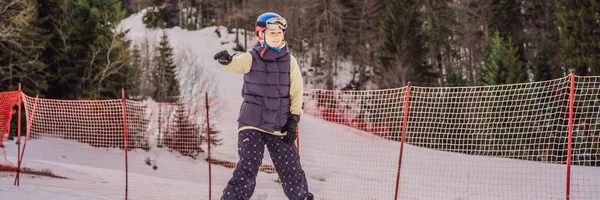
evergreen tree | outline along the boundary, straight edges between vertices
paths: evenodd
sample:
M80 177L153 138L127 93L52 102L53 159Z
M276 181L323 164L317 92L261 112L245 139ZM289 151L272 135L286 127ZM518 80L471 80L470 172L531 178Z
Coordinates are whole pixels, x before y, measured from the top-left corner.
M173 0L152 0L153 7L147 10L143 17L143 23L146 24L146 27L151 28L159 27L162 28L171 28L175 26L180 25L180 17L181 11L178 5L179 1ZM182 28L187 28L184 26L179 26Z
M48 96L52 98L73 99L97 99L120 98L120 89L124 87L128 79L128 74L131 69L130 62L130 56L128 51L129 41L125 40L125 32L117 31L117 26L124 17L124 13L121 9L119 0L48 0L46 1L37 1L40 12L38 19L42 28L49 31L48 35L50 39L41 56L42 61L48 64L49 77L47 79L50 86L48 90Z
M526 141L528 149L522 152L528 152L531 157L537 156L549 161L562 159L560 155L564 147L552 145L555 136L566 131L565 127L568 127L567 120L563 120L560 113L568 113L568 96L559 94L568 94L568 92L557 88L564 88L568 90L568 81L561 80L557 81L549 81L551 80L564 77L565 73L564 69L561 63L561 48L559 36L559 31L555 22L557 18L556 11L555 0L535 1L531 1L521 0L523 8L523 25L524 31L522 35L525 47L528 63L531 69L532 80L539 83L526 92L529 94L536 94L533 97L536 105L543 105L535 109L531 109L527 113L536 130L527 133ZM546 148L553 149L547 158ZM566 103L567 105L556 105L557 102ZM542 106L544 105L554 105L556 106ZM531 127L531 124L525 126ZM560 136L562 139L566 137Z
M142 19L143 24L145 24L147 28L155 28L157 27L164 28L164 23L162 19L163 18L160 11L159 7L155 4L154 3L153 7L148 8Z
M527 1L523 4L524 8L523 17L524 27L527 31L522 34L526 45L526 55L533 74L533 81L541 81L565 77L565 72L561 65L561 61L560 50L561 48L558 29L555 23L556 19L555 5L554 0L547 0L543 1Z
M165 32L163 32L163 37L162 35L161 40L155 50L156 54L153 63L155 63L152 75L155 91L152 97L155 101L160 102L175 102L179 101L180 91L179 81L176 76L176 66L174 60L173 50L169 43L169 39Z
M519 36L522 31L522 26L521 19L522 19L520 3L522 3L518 0L492 0L492 12L489 19L489 28L493 31L498 31L500 36L504 38L510 37L514 38Z
M577 1L555 0L558 17L556 23L559 28L560 38L563 46L562 53L563 62L567 71L574 70L575 75L582 76L600 76L600 2L593 0L579 0ZM595 83L582 83L578 81L575 87L576 91L574 109L574 124L579 124L577 128L579 133L573 132L574 142L573 148L586 149L596 149L599 147L592 142L588 142L583 144L577 144L578 137L583 136L580 134L586 134L588 138L600 138L596 121L599 113L597 91L597 87L591 86ZM566 153L568 148L559 138L566 138L568 132L564 131L556 135L556 142L555 146L559 157L558 161L564 162L567 158ZM580 155L574 155L572 160L573 164L595 165L598 163L590 163L580 162L580 160L593 159Z
M512 40L516 45L518 53L517 58L523 63L527 63L524 50L522 46L523 42L522 36L523 34L523 25L522 21L523 17L521 13L521 4L520 0L492 0L491 9L491 14L489 20L489 28L493 31L497 31L502 38L512 38ZM525 70L520 73L526 73Z
M498 50L496 50L497 54L494 54L494 46L497 46L499 48L504 47L496 45L495 36L490 36L490 32L489 29L485 29L484 34L484 40L483 49L484 51L483 62L479 71L479 83L485 85L495 85L499 84L504 83L505 77L505 72L494 62L491 61L495 60L499 60L498 57L500 56Z
M525 123L531 121L528 114L529 110L519 101L514 101L515 98L527 98L532 96L523 94L531 91L521 90L516 90L519 88L513 87L506 89L500 86L485 88L490 90L488 90L481 100L483 106L477 112L478 118L494 120L494 123L486 124L486 128L491 131L483 136L486 141L491 141L485 146L479 146L490 152L490 155L511 158L520 158L522 151L511 151L521 148L522 143L526 141L528 136ZM501 85L527 82L527 75L524 71L523 67L523 63L519 60L517 50L513 43L511 38L506 39L500 36L499 32L495 31L490 35L488 29L485 32L485 48L484 61L481 72L481 83L488 85ZM523 99L524 102L529 99Z
M200 153L205 151L199 146L203 143L200 136L200 126L190 118L189 108L187 110L183 104L179 104L175 110L174 123L170 130L167 131L164 135L164 144L171 149L177 151L185 156L189 156L194 158Z
M381 28L383 35L382 54L379 58L380 64L376 70L378 76L379 86L382 88L389 88L403 86L409 81L413 82L415 85L430 86L435 84L438 74L431 65L426 62L427 55L429 50L427 46L427 36L422 29L423 25L421 7L420 1L412 0L402 1L384 0L386 11L385 18L381 24Z
M510 38L507 40L503 39L498 32L494 32L494 36L490 36L486 30L485 42L484 40L485 46L484 61L481 72L481 83L488 85L495 85L517 83L522 83L527 81L527 76L524 69L522 62L518 59L517 50Z
M373 0L369 1L355 0L341 0L340 3L344 8L342 15L342 31L338 33L341 40L339 43L338 50L341 54L348 56L344 59L349 59L353 62L352 79L342 90L354 90L365 89L368 82L371 78L374 65L373 58L374 52L378 51L378 45L376 45L380 27L378 23L372 23L382 21L384 5L382 0Z
M424 0L417 2L423 5L416 8L423 11L421 18L423 22L424 38L427 48L425 62L431 66L431 70L441 75L445 68L449 75L454 76L452 81L460 82L460 73L446 65L451 60L454 55L451 45L451 40L452 32L451 27L455 24L454 19L454 14L448 4L451 2L447 0ZM447 134L446 118L456 119L460 117L459 113L453 108L448 107L448 115L444 112L422 113L420 117L424 119L423 123L427 124L431 131L423 134L421 138L414 142L428 148L443 150L448 146L447 144L451 138L456 137L455 133ZM411 101L417 102L425 107L435 107L442 104L453 101L454 94L442 92L437 92L427 95L418 95L419 91L415 89L415 95L411 96ZM429 83L429 86L438 86L442 84L443 76L436 77L432 77L434 82Z
M558 69L558 66L552 66L551 60L552 58L550 57L551 51L549 43L544 36L538 44L538 51L535 55L532 61L533 81L536 82L550 80L558 77L559 72L555 69Z
M192 109L184 105L186 104L178 104L176 106L173 126L164 134L164 144L172 150L176 151L185 156L189 156L195 158L200 153L206 151L201 146L203 143L208 141L206 126L202 126L194 119ZM210 128L211 136L210 140L212 147L220 146L222 139L218 139L218 133L221 132L212 127Z
M558 18L556 22L560 32L560 37L564 47L562 54L563 61L567 69L574 69L576 75L585 76L587 75L594 76L600 75L600 19L599 15L600 7L600 2L593 0L580 0L576 1L570 0L556 0L556 5Z
M503 54L501 62L506 69L507 76L506 81L507 84L524 83L528 81L527 72L523 63L519 59L518 48L514 44L511 38L508 38L508 41L503 41L506 50L505 54Z
M128 76L130 75L130 79L128 79L127 85L126 87L128 92L128 96L133 97L131 98L136 99L140 100L144 97L141 96L141 86L140 86L142 78L142 63L143 63L142 59L141 52L138 45L134 45L131 51L132 55L132 60L131 64L132 68Z
M452 40L453 32L451 28L456 24L455 17L453 11L450 7L451 0L424 0L424 19L427 38L427 43L429 51L427 60L440 74L446 68L445 64L452 60L456 55L452 48Z
M38 11L33 3L26 0L15 0L13 1L4 1L0 2L0 24L2 24L2 30L0 30L0 91L6 91L10 90L14 91L18 89L18 84L21 83L23 88L23 92L29 95L34 95L45 92L48 86L46 82L46 74L44 71L46 65L38 59L48 38L41 35L45 31L39 28L36 18ZM44 94L40 95L44 98Z
M380 25L380 32L382 35L380 54L378 56L378 64L374 70L376 76L374 79L379 88L395 88L404 86L410 81L413 85L426 86L438 85L437 80L439 74L427 60L430 50L428 44L428 37L423 28L424 24L422 11L423 5L422 1L412 0L404 1L384 0L385 13L383 15L383 19ZM368 114L367 118L381 119L374 123L387 124L401 123L402 117L388 112L373 112ZM372 101L363 108L368 109L373 105L383 105L377 109L386 110L391 109L393 113L401 113L403 108L395 106L397 104L380 104L381 97L374 96L372 97L367 97L366 101ZM399 140L401 132L400 127L390 127L389 130L391 137Z
M0 22L2 29L0 29L0 92L10 91L14 91L18 90L18 84L21 83L23 92L28 95L34 95L39 94L43 97L48 86L46 80L46 74L43 70L48 66L38 59L49 37L43 36L44 30L38 28L39 25L36 19L38 11L34 3L27 0L13 0L11 1L0 1ZM18 116L17 107L15 106L15 112L10 123L11 131L10 129L9 137L17 136ZM25 128L26 120L21 120L21 126ZM22 112L22 118L25 119L25 112Z
M468 84L467 80L463 78L463 77L459 69L455 69L457 68L452 66L447 66L446 69L446 74L445 87L464 86Z

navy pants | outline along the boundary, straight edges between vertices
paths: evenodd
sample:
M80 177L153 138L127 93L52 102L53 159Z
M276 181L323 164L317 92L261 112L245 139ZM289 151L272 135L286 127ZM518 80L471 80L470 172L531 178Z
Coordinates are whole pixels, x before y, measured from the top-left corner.
M264 155L264 146L266 145L276 170L283 184L282 185L285 194L290 200L303 199L312 199L313 194L309 193L305 174L301 167L300 160L294 144L289 144L283 141L281 136L277 136L255 130L248 129L240 132L238 138L238 153L240 159L235 170L224 191L221 200L248 200L253 195L256 184L256 177Z

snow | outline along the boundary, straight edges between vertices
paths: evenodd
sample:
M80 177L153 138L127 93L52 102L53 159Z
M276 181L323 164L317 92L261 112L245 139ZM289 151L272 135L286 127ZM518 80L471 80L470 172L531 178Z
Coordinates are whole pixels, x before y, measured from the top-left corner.
M455 200L504 199L564 199L566 195L565 188L566 166L553 164L443 152L405 144L404 149L399 192L400 199L442 199ZM400 143L382 139L365 132L304 115L300 124L300 153L302 165L307 175L310 189L318 199L393 199L397 175ZM49 138L41 138L28 141L22 166L37 169L49 169L52 173L69 179L59 179L27 174L23 174L19 186L13 186L14 174L0 171L0 194L7 199L120 199L125 195L125 151L114 148L97 148L73 141ZM205 152L196 160L165 149L154 148L147 152L137 149L128 152L128 199L208 199L208 166ZM222 131L219 136L223 139L223 144L213 149L211 153L213 158L237 163L237 148L236 121L241 100L240 95L242 76L225 72L213 58L214 53L226 49L233 52L235 34L226 34L226 27L219 27L224 35L220 39L213 31L218 27L209 27L196 31L188 31L178 28L166 29L176 53L179 49L189 48L216 83L218 90L216 98L223 106L212 122ZM600 168L573 166L571 199L584 198L599 198ZM275 199L285 199L275 173L259 172L256 189L252 199L262 200ZM146 29L141 22L142 13L137 13L124 20L120 26L130 29L129 38L138 41L149 37L158 40L163 31ZM212 164L212 198L218 199L222 190L231 176L233 169ZM6 148L8 161L0 161L0 163L17 163L17 146L14 141L7 141ZM272 165L267 150L262 165ZM252 37L249 46L256 41ZM145 160L151 161L149 166Z
M190 48L201 64L200 68L203 67L214 77L219 77L216 79L219 92L216 97L224 99L239 98L240 94L241 85L243 81L242 75L229 73L223 70L220 65L213 58L215 54L222 50L228 50L230 54L236 53L237 56L244 52L234 51L235 43L235 31L240 30L240 39L243 44L243 30L239 29L233 29L233 33L227 33L227 28L222 26L218 27L213 26L204 28L196 31L189 31L176 27L164 30L169 37L171 46L174 48L174 54L177 55L182 50ZM142 17L145 10L138 13L134 14L123 20L120 26L123 30L130 29L127 38L136 42L140 42L145 39L159 41L163 33L161 29L147 29L142 22ZM247 31L248 37L248 48L251 48L257 41L252 31ZM220 37L214 32L218 28L221 33L222 37ZM181 84L187 80L180 80ZM184 87L181 91L187 91ZM185 71L190 69L179 69Z
M564 199L564 180L566 167L561 165L441 152L413 146L405 145L400 191L401 199ZM391 199L394 193L399 144L371 136L366 133L306 116L301 123L301 152L302 162L308 177L311 191L323 199ZM22 175L20 187L12 186L13 176L0 178L2 196L37 199L44 195L61 194L56 198L67 199L113 199L124 196L124 151L112 148L96 148L73 141L47 138L29 140L23 165L34 169L50 169L56 175L69 177L69 180ZM129 152L129 199L201 199L207 196L207 164L201 159L196 160L161 149L150 151L134 150ZM573 166L573 172L587 177L573 176L573 199L587 195L597 195L600 173L599 169ZM276 175L261 172L258 177L257 188L253 199L284 199L280 185L275 183ZM233 170L213 164L213 198L217 198ZM230 145L216 147L215 158L233 161L237 160L236 148ZM6 149L11 162L16 163L16 144L8 141ZM149 156L159 167L155 171L143 161ZM326 133L322 130L340 130ZM588 191L577 194L578 190ZM236 140L226 136L226 140Z
M10 178L0 178L0 194L5 198L24 199L28 199L32 200L37 199L48 199L49 196L53 198L50 199L72 200L76 200L87 199L91 200L114 199L119 199L123 196L109 196L109 195L100 193L94 194L87 191L79 191L70 189L66 189L46 187L26 186L22 186L18 187L13 185L12 181L12 177Z

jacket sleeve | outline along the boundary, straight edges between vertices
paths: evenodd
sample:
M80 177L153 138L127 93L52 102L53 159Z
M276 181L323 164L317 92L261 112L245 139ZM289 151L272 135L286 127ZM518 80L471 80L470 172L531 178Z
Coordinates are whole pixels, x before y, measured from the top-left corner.
M291 105L290 110L292 114L296 114L297 115L302 116L303 112L303 92L304 94L303 87L303 79L302 74L298 65L297 61L295 57L291 56L290 71L290 93Z
M237 56L233 57L231 62L227 65L222 65L223 69L227 71L228 72L236 74L244 74L249 72L251 68L252 62L252 55L248 52L247 52Z

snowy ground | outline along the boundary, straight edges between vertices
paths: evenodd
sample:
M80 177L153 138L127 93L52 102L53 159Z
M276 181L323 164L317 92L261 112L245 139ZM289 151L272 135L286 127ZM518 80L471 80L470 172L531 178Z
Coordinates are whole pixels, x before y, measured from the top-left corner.
M562 165L465 155L437 151L406 145L403 160L400 193L401 199L449 199L453 200L498 199L564 199L566 167ZM306 117L300 131L305 135L301 140L302 163L308 176L311 190L320 199L393 199L399 144L371 137L367 135L346 132L347 127L333 125L311 117ZM60 194L54 199L115 199L124 196L124 152L117 149L102 149L75 142L56 139L29 140L23 165L37 169L50 169L54 174L70 178L65 180L28 175L21 177L21 187L12 186L13 176L0 178L2 196L21 198L42 199L41 195ZM208 167L205 161L191 159L163 150L148 152L137 150L129 153L129 198L134 199L207 199L208 188L207 179ZM600 172L597 168L573 167L572 199L597 199ZM254 199L285 199L276 180L275 174L260 173ZM217 199L220 191L231 174L232 169L213 165L213 199ZM222 146L216 149L214 157L233 161L237 158L235 147ZM15 164L16 145L11 141L7 147L9 159ZM159 167L155 171L143 161L149 156ZM235 141L230 135L227 140ZM322 131L338 129L326 133Z
M441 199L455 200L512 199L565 199L566 166L534 162L466 155L444 152L406 145L404 151L401 173L399 195L400 199L434 200ZM300 126L300 148L301 161L308 177L310 189L318 199L393 199L397 174L400 144L382 139L361 131L334 124L306 115L302 119ZM49 169L56 175L68 177L67 180L29 175L23 175L19 187L13 186L14 175L0 171L0 196L7 199L120 199L125 195L125 163L124 152L118 149L96 148L76 142L57 139L37 139L28 141L23 166L39 169ZM204 159L206 155L196 160L162 149L152 149L149 153L139 149L129 152L129 199L208 199L208 166ZM236 117L239 110L242 76L226 73L212 58L215 53L224 49L232 51L235 34L228 34L221 38L214 33L215 27L209 27L198 31L187 31L176 28L166 30L175 48L190 47L216 81L219 88L218 98L226 105L219 116L214 122L222 132L223 145L214 149L212 156L217 159L236 162L238 158L237 153ZM571 199L600 199L600 168L574 167L572 179ZM285 199L275 174L260 172L253 200ZM129 36L136 41L149 36L159 38L161 31L145 29L141 21L141 13L127 18L122 25L131 29ZM222 166L212 165L212 199L216 199L234 170ZM7 141L6 148L8 162L0 158L0 163L16 163L17 147L14 141ZM272 164L266 151L262 164Z

